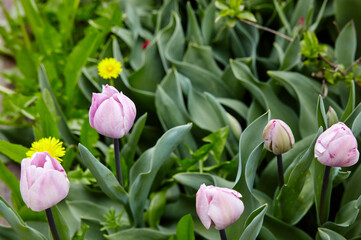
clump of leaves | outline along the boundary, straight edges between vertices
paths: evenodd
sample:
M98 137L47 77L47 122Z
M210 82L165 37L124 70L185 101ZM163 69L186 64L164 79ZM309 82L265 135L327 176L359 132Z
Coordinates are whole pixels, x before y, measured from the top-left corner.
M222 18L226 18L227 23L230 28L234 27L234 26L239 19L243 19L251 21L256 22L256 19L254 15L249 11L244 10L245 6L242 4L244 0L218 0L215 2L215 6L220 10L217 14L216 22Z
M334 64L331 59L328 53L328 46L324 44L320 44L315 33L310 31L306 31L303 35L303 39L300 43L301 49L300 53L305 57L304 64L311 67L315 69L313 76L324 80L328 83L333 85L341 81L348 82L348 83L352 81L354 77L354 73L352 72L347 73L349 69L345 69L345 67L341 64Z
M123 226L127 225L128 224L122 221L122 216L124 212L123 210L120 214L117 214L114 208L111 208L108 213L107 212L104 216L106 219L106 221L101 223L102 226L101 231L107 230L111 232L111 233L120 231Z

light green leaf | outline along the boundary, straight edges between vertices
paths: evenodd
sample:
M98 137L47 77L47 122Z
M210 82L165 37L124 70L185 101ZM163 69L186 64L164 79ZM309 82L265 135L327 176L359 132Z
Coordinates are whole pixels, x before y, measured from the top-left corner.
M143 239L152 240L168 240L170 236L169 234L147 228L133 228L122 231L109 235L106 236L106 239L111 240L120 240L118 239L127 240Z
M208 186L209 185L217 186L219 187L232 188L233 183L218 176L212 174L204 173L180 173L175 175L174 174L173 178L180 183L186 186L188 186L194 189L194 190L198 190L200 186L200 185L204 184Z
M195 240L194 231L194 227L193 220L191 214L187 214L180 219L177 225L177 229L176 233L177 239L180 239Z
M0 139L0 152L7 156L14 161L18 163L21 163L22 159L26 158L26 152L30 150L29 149L20 145L11 143L7 141Z

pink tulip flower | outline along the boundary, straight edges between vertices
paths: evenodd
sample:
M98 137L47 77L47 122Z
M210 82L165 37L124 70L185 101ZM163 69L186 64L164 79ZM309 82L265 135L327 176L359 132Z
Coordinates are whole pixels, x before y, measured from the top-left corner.
M226 188L222 188L213 186L207 186L204 184L202 184L196 195L196 210L199 217L201 221L205 228L210 229L212 225L218 230L224 229L234 223L240 217L244 210L244 203L238 198L242 197L240 193L234 190Z
M334 167L348 167L353 165L358 162L359 156L359 152L357 148L357 141L352 132L344 123L338 122L330 127L319 136L315 145L314 151L314 155L318 160L321 163L327 166Z
M131 100L121 92L119 94L118 90L111 86L107 85L103 87L102 93L93 93L92 100L92 104L89 111L89 117L90 125L99 133L105 136L110 137L116 139L120 138L127 134L131 128L134 122L136 114L136 109L135 105L132 100Z
M293 148L295 142L293 134L291 130L288 125L281 120L275 119L274 120L270 120L264 129L263 134L264 143L267 150L271 151L272 152L276 155L278 155L286 152Z
M55 205L66 197L69 191L70 184L65 171L61 165L56 159L52 157L46 152L38 152L33 154L31 158L26 158L22 160L21 165L20 190L23 199L26 205L34 211L42 211Z

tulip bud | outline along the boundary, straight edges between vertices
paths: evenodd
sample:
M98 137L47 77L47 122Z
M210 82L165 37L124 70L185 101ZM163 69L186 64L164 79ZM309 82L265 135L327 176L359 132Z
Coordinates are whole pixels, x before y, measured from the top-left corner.
M103 93L93 93L92 100L92 104L89 111L89 121L91 126L99 133L105 136L110 137L115 139L120 138L127 134L131 128L134 122L136 114L136 109L135 105L132 100L131 100L121 92L119 93L113 86L106 85L103 89Z
M196 210L199 217L203 225L209 230L212 225L218 230L224 229L234 223L240 217L244 210L244 203L238 198L242 197L240 193L232 189L209 186L202 184L196 195Z
M354 165L358 161L359 157L359 152L357 148L357 141L352 132L344 123L338 122L330 127L319 136L316 142L314 150L314 155L319 162L327 166L334 167L346 167Z
M41 211L49 208L55 205L66 197L69 191L70 184L65 171L61 165L56 159L52 157L46 152L38 152L33 154L31 158L26 158L22 160L21 165L20 190L23 199L26 205L34 211Z
M282 121L277 119L273 120L270 120L264 129L263 134L264 143L267 150L271 151L272 152L276 155L278 155L286 152L290 150L294 145L295 140L292 132L288 125Z
M337 114L334 109L330 106L329 105L329 109L326 115L327 116L327 120L328 124L329 127L338 122L339 122L337 115Z

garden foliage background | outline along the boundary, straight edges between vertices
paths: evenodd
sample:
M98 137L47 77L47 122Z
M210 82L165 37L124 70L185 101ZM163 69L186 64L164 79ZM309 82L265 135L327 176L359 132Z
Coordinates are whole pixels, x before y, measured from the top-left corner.
M355 0L320 0L286 1L270 0L232 1L228 7L225 1L137 0L92 1L88 0L17 0L10 12L3 9L7 21L0 28L0 35L4 43L0 50L1 54L17 62L15 67L1 73L7 80L7 86L0 87L4 97L0 131L0 178L11 190L11 202L0 200L0 212L11 226L0 226L0 239L46 239L50 236L44 212L33 212L24 205L19 190L19 180L5 167L8 162L20 163L32 142L41 138L52 136L62 140L67 148L62 164L71 182L70 192L66 199L52 209L62 239L219 239L216 229L206 230L197 217L195 210L195 194L201 184L232 188L242 193L245 210L240 219L226 230L228 239L361 239L360 194L361 164L345 169L333 168L328 195L329 221L321 224L318 212L324 167L314 157L313 149L316 138L328 127L326 113L330 105L335 110L340 120L348 125L359 141L361 129L360 78L361 74L359 65L361 33L360 2ZM121 160L125 186L121 187L114 176L115 171L112 140L99 135L89 124L88 113L93 92L100 92L102 85L109 83L97 75L97 62L106 57L113 57L122 63L124 69L114 85L135 102L137 109L136 123L129 134L121 140ZM276 157L264 149L262 136L263 128L271 118L284 120L291 128L296 140L295 147L284 155L285 184L280 190L277 185ZM290 37L291 41L241 22L237 18L248 19L254 14L258 24L278 31ZM245 5L246 14L237 15L240 3Z

